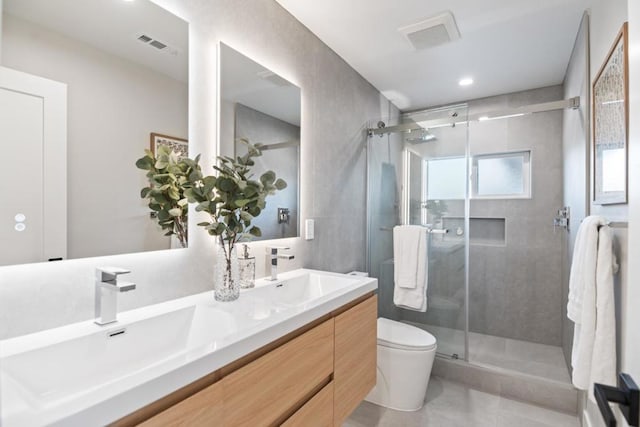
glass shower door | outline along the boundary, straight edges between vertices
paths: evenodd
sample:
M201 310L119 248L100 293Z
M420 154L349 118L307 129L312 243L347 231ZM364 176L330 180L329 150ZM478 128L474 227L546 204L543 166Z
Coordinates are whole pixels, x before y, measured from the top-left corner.
M466 358L466 308L467 212L468 207L467 106L461 105L456 107L402 115L401 126L416 128L412 131L392 132L380 136L374 135L368 139L368 228L368 272L378 279L379 316L410 324L433 333L438 342L438 353L449 357ZM427 312L420 312L397 307L393 304L394 279L393 227L398 224L421 225L433 231L428 234L428 267Z
M455 358L466 358L466 256L467 252L466 217L468 187L467 136L467 107L463 105L452 108L434 110L406 116L405 119L426 126L428 130L415 130L404 136L406 178L404 187L405 201L404 223L425 226L428 230L428 268L427 309L426 313L405 310L401 311L401 320L428 331L437 338L439 354Z

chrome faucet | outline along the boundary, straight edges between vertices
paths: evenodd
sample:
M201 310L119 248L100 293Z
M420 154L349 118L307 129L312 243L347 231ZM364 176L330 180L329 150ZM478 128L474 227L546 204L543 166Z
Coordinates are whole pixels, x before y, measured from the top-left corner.
M117 321L117 293L130 291L136 288L135 283L125 282L117 282L118 275L130 273L130 271L121 268L113 267L96 268L95 293L95 318L94 322L99 325L109 324Z
M277 271L278 259L285 259L290 260L294 259L294 255L290 254L279 254L277 250L287 250L290 248L288 247L275 246L267 248L270 250L271 270L271 276L268 280L274 281L277 280Z

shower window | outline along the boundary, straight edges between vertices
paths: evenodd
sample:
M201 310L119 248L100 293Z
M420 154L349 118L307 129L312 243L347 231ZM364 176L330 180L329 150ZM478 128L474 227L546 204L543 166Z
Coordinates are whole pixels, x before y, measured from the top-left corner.
M464 200L466 189L466 161L465 157L454 157L452 158L438 158L426 160L425 162L427 181L427 200Z
M530 151L515 152L478 155L472 157L473 167L473 173L472 198L531 198L530 161Z

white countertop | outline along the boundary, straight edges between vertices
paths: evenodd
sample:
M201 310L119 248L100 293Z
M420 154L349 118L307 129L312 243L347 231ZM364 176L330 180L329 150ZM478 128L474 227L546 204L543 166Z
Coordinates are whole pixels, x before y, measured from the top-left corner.
M105 425L131 413L305 325L377 288L377 279L301 269L280 274L276 283L262 279L256 280L256 288L242 291L239 299L232 302L216 302L212 291L120 313L117 323L98 327L92 320L5 340L0 342L0 424L6 427L47 425L82 426ZM47 389L34 398L33 390L41 384L21 384L11 372L17 357L28 368L29 358L23 356L60 343L97 337L104 342L103 334L129 326L135 332L136 322L143 322L155 316L166 318L160 331L154 330L150 339L144 338L139 341L141 347L163 345L163 340L185 340L184 349L157 363L147 365L138 360L131 360L142 365L107 381L99 375L89 378L74 378L78 383L87 382L90 386L71 391ZM314 274L324 281L333 281L332 285L304 296L291 293L303 278ZM216 314L205 324L200 316L199 332L190 327L189 339L180 335L179 323L191 322L204 311ZM47 373L57 370L74 373L73 361L61 356L59 360L52 360L50 367L37 367ZM127 354L122 354L123 361L111 369L128 369ZM290 287L288 291L276 285L283 282ZM82 355L70 354L83 362ZM282 292L289 292L281 302ZM105 379L114 374L104 372ZM198 340L190 341L194 335L198 335Z

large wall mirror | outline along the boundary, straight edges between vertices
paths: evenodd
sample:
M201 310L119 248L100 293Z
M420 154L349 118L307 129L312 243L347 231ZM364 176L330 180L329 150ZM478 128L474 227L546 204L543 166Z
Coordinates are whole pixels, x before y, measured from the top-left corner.
M4 200L0 206L0 265L5 265L168 249L175 245L151 217L146 202L140 198L140 190L147 183L144 171L136 169L135 162L151 144L152 134L160 135L168 143L188 144L188 26L186 22L147 0L3 0L1 52L0 110L11 117L0 124L1 143L6 166L0 173L0 186ZM42 113L41 105L52 106L50 100L10 87L28 80L63 88L67 93L58 103L64 111ZM49 158L48 132L53 119L60 121L54 127L63 137L63 144ZM61 183L58 190L46 187L52 179ZM17 82L8 82L5 76L13 76Z
M268 198L266 208L254 222L262 231L261 240L282 238L299 236L299 185L300 163L300 127L301 101L300 88L289 82L275 73L226 45L220 43L220 122L219 153L228 156L240 156L246 153L247 147L243 139L253 144L263 144L262 155L256 159L256 165L253 172L256 177L268 170L272 170L287 182L287 188Z

